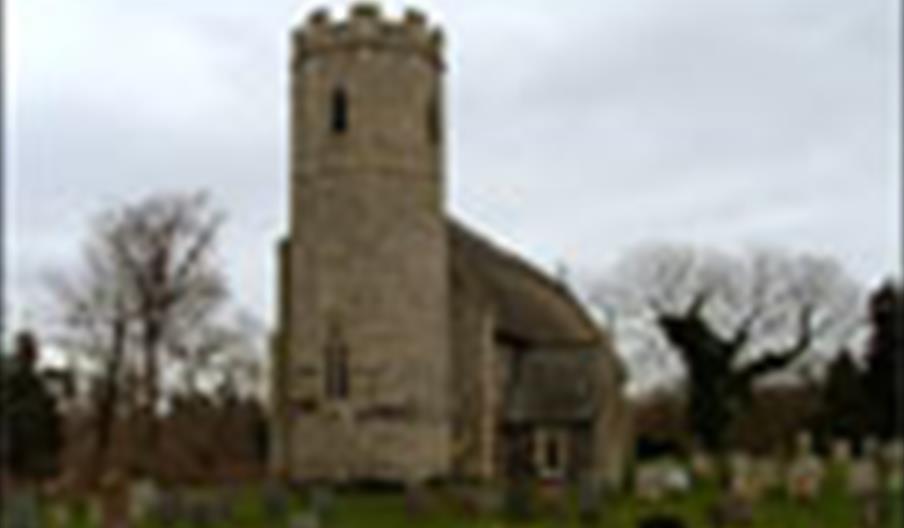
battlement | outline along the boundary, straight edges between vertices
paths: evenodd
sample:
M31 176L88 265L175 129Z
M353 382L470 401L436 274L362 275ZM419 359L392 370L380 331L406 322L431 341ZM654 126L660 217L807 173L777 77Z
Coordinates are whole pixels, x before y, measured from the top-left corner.
M431 27L427 18L421 11L411 8L406 9L401 19L390 19L385 17L376 3L360 3L351 7L346 18L335 20L327 8L319 8L310 13L305 23L296 28L293 35L296 63L312 55L337 50L361 48L367 48L419 53L435 64L442 66L443 36L439 27Z

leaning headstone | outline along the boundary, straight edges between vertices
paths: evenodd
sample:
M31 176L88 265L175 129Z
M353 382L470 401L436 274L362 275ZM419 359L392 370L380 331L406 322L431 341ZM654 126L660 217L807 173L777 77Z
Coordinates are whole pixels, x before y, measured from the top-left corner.
M32 490L24 489L9 492L5 492L2 498L3 503L2 514L3 528L40 528L41 524L39 511L38 498Z

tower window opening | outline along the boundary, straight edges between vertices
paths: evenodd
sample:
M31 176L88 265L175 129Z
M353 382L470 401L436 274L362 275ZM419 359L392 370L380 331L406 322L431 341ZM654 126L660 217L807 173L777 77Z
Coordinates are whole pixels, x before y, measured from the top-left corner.
M332 331L325 347L325 388L326 396L331 399L344 399L348 397L349 391L348 350L345 344L341 339L338 332Z
M348 115L348 98L345 90L341 88L336 88L332 94L331 115L331 127L333 132L337 134L341 134L347 131L349 118Z

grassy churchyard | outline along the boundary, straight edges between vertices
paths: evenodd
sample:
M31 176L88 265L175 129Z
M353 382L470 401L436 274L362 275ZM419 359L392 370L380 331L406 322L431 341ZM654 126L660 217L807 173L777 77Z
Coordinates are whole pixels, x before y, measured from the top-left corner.
M444 486L407 493L400 491L293 491L277 487L256 487L143 492L133 493L130 507L133 528L250 528L385 527L418 526L438 528L516 526L530 527L589 526L624 528L643 526L642 520L654 516L679 517L686 527L713 527L712 506L720 499L715 483L698 481L684 491L674 490L658 495L646 495L638 489L601 499L592 505L579 497L579 492L562 493L551 488L534 488L514 502L498 490ZM753 528L854 528L859 526L860 502L851 494L849 482L840 470L829 470L821 481L819 494L808 503L792 499L783 485L776 485L746 503L752 515L750 524L725 524L721 526L749 526ZM3 526L35 526L81 528L100 528L100 507L85 501L55 502L43 500L38 523L7 522ZM890 528L904 525L901 502L887 489L882 496L884 519L880 526ZM581 518L581 505L597 512L595 518ZM521 517L511 517L516 510Z

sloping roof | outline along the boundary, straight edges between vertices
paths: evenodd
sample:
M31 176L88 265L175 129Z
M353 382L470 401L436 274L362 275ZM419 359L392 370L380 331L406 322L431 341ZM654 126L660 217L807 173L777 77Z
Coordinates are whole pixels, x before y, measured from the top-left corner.
M451 273L474 278L491 298L496 310L498 337L513 339L535 345L590 345L600 342L602 336L599 329L567 288L520 258L496 246L459 223L451 219L447 221L449 234Z
M593 350L583 349L551 350L543 349L523 352L518 355L513 378L505 401L504 418L509 423L569 423L592 420L597 412L601 394L600 380L595 360L597 356Z

